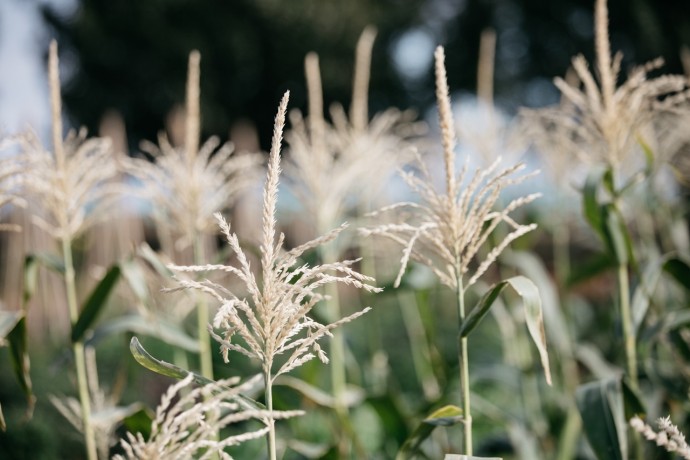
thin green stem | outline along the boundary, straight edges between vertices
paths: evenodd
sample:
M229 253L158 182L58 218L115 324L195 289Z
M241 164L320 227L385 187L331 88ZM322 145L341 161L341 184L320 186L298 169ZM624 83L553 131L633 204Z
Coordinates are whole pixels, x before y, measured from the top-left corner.
M339 416L346 417L348 410L344 400L346 385L346 380L344 340L342 334L339 330L335 330L331 339L330 365L331 373L332 388L336 411ZM339 296L337 283L330 283L325 286L326 293L329 298L328 303L328 312L330 321L336 321L341 318L341 310L339 300ZM321 247L321 255L324 263L330 263L334 261L336 257L331 244Z
M86 445L87 457L90 460L97 460L97 453L94 430L91 421L91 409L86 370L84 344L80 341L76 341L73 346L77 376L78 391L81 407L84 436ZM75 275L71 242L70 238L62 238L62 244L63 260L65 267L65 282L70 319L72 327L77 323L79 316L79 310L76 292Z
M468 348L467 337L459 336L459 345L460 383L462 394L462 398L464 425L464 430L465 454L469 456L473 455L472 434L472 421L470 399L469 376ZM456 273L457 287L456 291L458 312L459 316L459 329L465 319L464 291L462 275L457 271Z
M200 365L201 372L204 377L213 380L213 365L210 342L210 335L208 330L209 318L208 306L203 296L197 296L197 319ZM194 260L196 265L201 265L206 263L205 258L205 253L202 235L197 234L194 238Z
M267 365L264 372L265 386L265 400L267 408L269 412L268 423L268 446L269 460L277 460L276 447L276 443L275 424L272 413L273 409L272 390L272 381L270 365Z
M624 264L620 264L617 271L620 302L622 327L623 331L625 348L626 362L626 367L629 378L633 388L638 389L638 375L636 349L636 340L634 328L632 322L632 317L630 301L628 267Z

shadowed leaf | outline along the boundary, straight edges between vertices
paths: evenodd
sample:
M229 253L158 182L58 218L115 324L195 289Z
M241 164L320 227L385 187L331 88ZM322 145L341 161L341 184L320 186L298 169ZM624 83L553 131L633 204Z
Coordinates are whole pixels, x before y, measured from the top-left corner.
M0 346L3 346L5 339L9 333L13 330L16 325L24 316L24 311L0 311Z
M684 260L677 257L672 257L663 264L663 270L672 277L686 289L690 291L690 264Z
M27 335L26 318L22 317L15 325L7 336L13 370L22 390L26 397L28 405L27 413L32 414L35 401L32 391L32 383L30 375L30 364L27 346Z
M78 319L72 330L71 339L73 343L82 340L85 333L91 326L106 304L109 296L120 277L121 271L119 265L113 265L105 276L92 291L89 297L84 304Z
M592 382L580 386L576 391L576 402L582 418L584 430L590 444L598 459L603 460L628 460L627 438L626 431L627 426L624 411L623 397L620 378Z

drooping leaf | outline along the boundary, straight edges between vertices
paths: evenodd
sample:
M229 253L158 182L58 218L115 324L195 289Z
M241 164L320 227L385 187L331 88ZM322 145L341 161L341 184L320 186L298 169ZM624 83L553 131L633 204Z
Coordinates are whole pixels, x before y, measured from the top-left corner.
M311 401L324 407L328 407L333 408L337 406L333 396L314 386L300 379L286 375L282 375L274 380L274 385L287 386L299 392ZM353 407L362 403L366 396L365 391L360 387L352 385L348 385L342 396L342 402L347 407Z
M396 460L403 460L413 458L419 451L421 445L431 434L437 426L449 426L458 423L462 421L462 409L456 406L451 405L447 405L433 412L418 424L411 434L405 441L396 455Z
M627 427L624 411L623 397L620 378L609 379L591 382L580 386L576 391L576 402L582 418L584 430L591 447L599 460L628 460L628 454L627 435L626 431Z
M214 383L214 381L195 373L161 360L158 360L148 353L135 336L130 340L130 351L136 361L144 367L158 374L174 378L179 380L184 378L188 375L193 375L193 379L197 384L204 385ZM240 394L236 396L238 403L242 404L245 408L251 409L266 410L265 406L250 398Z
M38 274L38 270L40 266L47 268L57 273L64 274L64 263L58 256L48 253L38 253L34 254L30 254L25 257L23 271L23 284L22 303L25 307L33 296L36 289Z
M159 318L152 320L137 314L132 314L115 318L96 328L85 343L89 345L94 346L102 340L110 336L127 332L157 338L166 343L193 353L198 353L199 349L199 345L198 340L194 339L185 333L179 326Z
M537 348L544 371L547 383L551 386L551 376L541 303L541 298L537 286L530 280L523 276L515 276L496 284L489 289L470 312L460 326L460 337L466 337L473 330L486 315L498 296L505 287L510 286L522 299L528 330Z
M76 323L72 328L71 339L73 343L81 341L86 331L90 328L97 317L107 303L108 298L120 277L121 273L119 265L115 264L109 270L102 280L97 284L85 302L82 308L78 319Z
M571 357L573 353L568 326L558 299L557 287L540 258L530 252L522 251L512 251L504 254L504 262L513 265L533 281L538 288L542 302L542 306L544 313L544 319L549 335L550 342L555 344L556 348L563 354Z

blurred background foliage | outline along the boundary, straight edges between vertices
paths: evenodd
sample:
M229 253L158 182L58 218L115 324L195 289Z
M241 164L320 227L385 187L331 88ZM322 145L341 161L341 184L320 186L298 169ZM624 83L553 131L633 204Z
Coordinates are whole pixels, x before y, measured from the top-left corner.
M363 28L370 23L378 29L372 65L370 109L373 113L391 106L423 110L433 103L432 50L439 43L446 47L449 86L456 91L475 89L480 33L487 27L497 31L495 101L510 112L520 106L540 106L556 102L558 93L551 83L552 77L565 75L572 56L582 52L591 63L593 55L592 0L386 0L316 1L239 0L228 2L213 0L125 0L114 2L81 0L73 14L65 15L46 5L42 11L73 67L71 80L64 82L64 104L76 125L86 125L93 133L105 112L113 108L123 115L131 145L136 147L139 139L154 139L172 106L183 103L186 62L189 51L197 48L202 54L201 92L204 134L226 135L230 126L247 119L258 127L262 146L267 147L271 125L276 102L286 89L292 90L291 107L306 107L303 59L309 50L320 54L326 106L335 101L347 104L350 94L354 47ZM662 55L667 62L663 72L682 73L679 51L683 45L690 46L690 3L685 0L610 0L612 49L624 51L623 70Z

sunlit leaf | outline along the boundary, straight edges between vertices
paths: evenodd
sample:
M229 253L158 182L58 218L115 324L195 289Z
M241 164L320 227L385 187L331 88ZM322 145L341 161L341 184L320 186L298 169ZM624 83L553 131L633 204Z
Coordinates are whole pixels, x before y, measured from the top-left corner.
M120 266L122 271L122 275L134 293L141 302L146 301L149 297L149 291L144 272L140 264L135 260L130 259L122 262Z
M183 379L188 375L193 375L193 379L197 384L204 385L214 383L214 381L193 372L184 369L180 367L155 358L147 352L136 337L132 337L130 344L130 351L136 361L144 367L158 374L174 378L179 380ZM249 409L254 409L265 410L265 406L243 395L236 395L237 402Z
M486 315L494 302L504 288L510 286L522 299L528 330L539 352L547 383L551 386L551 376L541 303L541 298L537 286L530 280L523 276L516 276L495 284L489 289L467 316L460 328L460 337L466 337L473 330Z
M177 325L159 318L147 318L136 314L132 314L115 318L108 321L104 324L94 329L88 340L84 343L94 346L102 340L110 336L127 332L157 338L168 344L193 353L198 353L199 349L199 345L198 340L194 339L187 334Z
M431 434L437 426L449 426L458 423L462 421L462 409L456 406L451 405L447 405L435 411L423 420L422 420L403 444L396 456L396 460L403 460L413 458L418 452L421 445Z
M289 387L299 392L304 396L313 402L324 407L336 408L336 403L334 397L330 394L300 379L286 375L282 375L274 380L274 385L285 386ZM342 396L342 402L347 407L353 407L363 402L366 396L366 392L360 387L352 385L348 385Z
M545 323L547 327L549 339L562 354L573 355L569 329L560 304L556 287L542 260L532 253L524 251L512 251L504 255L504 261L518 268L520 272L525 274L538 288L542 302Z

